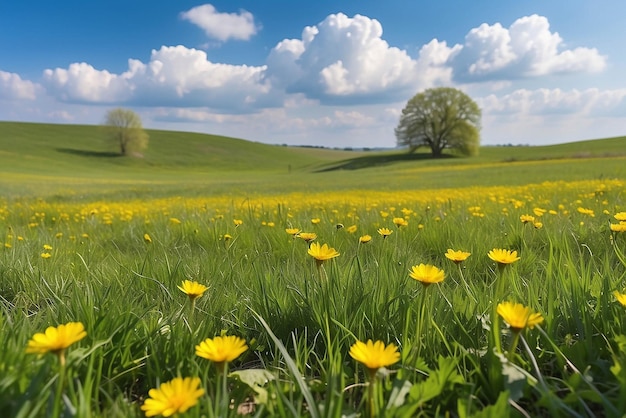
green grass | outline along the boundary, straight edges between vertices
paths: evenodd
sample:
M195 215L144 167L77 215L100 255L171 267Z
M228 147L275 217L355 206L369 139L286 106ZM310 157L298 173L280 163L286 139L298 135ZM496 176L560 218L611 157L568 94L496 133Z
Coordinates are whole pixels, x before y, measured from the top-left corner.
M1 129L0 272L0 416L30 417L49 416L138 417L150 390L175 377L199 377L204 394L185 416L224 417L246 412L247 416L312 417L377 416L393 417L622 416L626 411L626 310L612 293L626 291L626 234L610 230L618 221L613 215L626 211L624 156L617 151L621 139L590 141L582 157L580 144L533 148L485 148L479 157L432 160L390 151L354 153L304 148L277 147L203 135L151 132L153 143L143 159L124 159L107 154L95 127L5 123ZM54 352L39 356L24 351L35 333L72 321L83 322L88 336L67 348L67 366L63 368ZM249 347L242 356L230 361L226 376L211 361L194 355L197 343L222 334L244 337ZM370 339L397 346L401 358L372 374L348 354L353 343ZM521 331L518 338L495 311L498 302L518 301L546 318L538 327ZM285 233L291 227L318 234L315 242L333 247L341 254L317 267L303 240ZM445 281L425 287L408 276L412 265L431 264L445 270ZM486 255L493 248L516 250L521 259L501 269ZM210 288L192 305L178 287L185 280L199 281ZM448 248L468 251L472 255L458 266L443 256ZM386 239L376 232L382 226L394 230ZM537 224L520 222L521 215L534 215ZM395 217L407 218L408 226L395 227ZM371 243L359 244L360 235L372 235ZM279 164L293 160L292 172Z

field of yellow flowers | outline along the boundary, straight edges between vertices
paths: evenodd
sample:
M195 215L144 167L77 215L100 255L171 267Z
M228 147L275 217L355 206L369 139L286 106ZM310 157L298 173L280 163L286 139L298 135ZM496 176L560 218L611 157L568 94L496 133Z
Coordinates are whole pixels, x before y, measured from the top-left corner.
M622 417L626 412L626 189L620 180L535 183L521 186L377 192L351 191L261 195L239 199L232 196L67 202L38 199L0 201L0 342L0 417L125 417L158 416L222 417L233 416L270 417L539 417Z

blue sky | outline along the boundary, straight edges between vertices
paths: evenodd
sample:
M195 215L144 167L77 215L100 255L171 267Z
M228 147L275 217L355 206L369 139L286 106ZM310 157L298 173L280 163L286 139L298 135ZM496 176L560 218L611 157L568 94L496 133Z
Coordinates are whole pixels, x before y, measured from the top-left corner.
M406 101L425 88L450 85L468 93L483 110L482 144L548 144L626 134L626 29L626 3L622 0L590 1L572 0L534 1L362 1L214 1L210 3L179 1L112 0L108 1L52 1L0 2L0 120L87 124L101 123L108 108L127 107L137 111L148 128L214 133L266 143L339 147L395 147L394 130Z

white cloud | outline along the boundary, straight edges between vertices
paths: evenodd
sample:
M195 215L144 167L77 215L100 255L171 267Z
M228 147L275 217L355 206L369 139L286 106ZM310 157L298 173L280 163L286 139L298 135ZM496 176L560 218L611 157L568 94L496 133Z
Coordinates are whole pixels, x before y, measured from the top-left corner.
M558 33L550 31L550 26L547 17L536 15L518 18L508 29L497 23L493 25L483 24L469 31L465 38L465 42L461 50L451 61L454 68L455 78L461 81L475 81L542 76L552 74L602 71L606 66L606 56L601 55L597 49L581 47L570 49L564 49L564 42Z
M18 74L6 72L0 70L0 98L6 99L29 100L35 100L40 86L28 80L23 80Z
M284 85L287 91L304 93L307 97L318 99L324 104L347 103L389 102L413 93L420 87L450 78L447 71L426 75L420 70L438 66L442 60L436 56L447 53L445 45L437 50L426 49L424 60L420 62L412 59L404 50L390 46L382 37L382 26L378 21L358 14L351 18L340 13L330 15L316 26L306 27L303 31L301 39L286 39L279 43L271 52L268 58L268 76L274 83Z
M238 13L219 13L214 6L210 4L203 4L180 14L182 18L189 21L202 29L208 37L224 41L231 39L242 40L247 40L258 32L254 20L254 16L249 12L242 10Z
M226 112L243 112L252 110L258 107L271 106L269 95L270 87L262 78L265 67L214 63L208 60L206 52L178 45L173 47L162 46L160 50L153 50L148 64L131 58L128 63L128 70L121 74L113 74L105 70L98 70L85 63L71 64L68 69L44 70L44 84L50 93L62 101L71 102L132 104L146 106L168 106L183 107L206 106Z

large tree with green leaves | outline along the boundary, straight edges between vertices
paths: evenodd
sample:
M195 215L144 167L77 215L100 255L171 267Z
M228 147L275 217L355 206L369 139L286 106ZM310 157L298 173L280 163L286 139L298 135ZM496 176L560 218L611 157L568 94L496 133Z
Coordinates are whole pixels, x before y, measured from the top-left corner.
M445 87L428 89L417 94L409 100L402 112L399 123L395 131L398 146L408 146L409 152L413 152L422 146L429 147L434 157L440 157L445 148L456 150L465 155L477 155L480 139L481 111L477 104L467 95L458 89Z
M135 153L139 153L147 147L149 137L143 128L140 116L132 110L120 108L115 108L107 112L104 125L108 138L118 146L122 155L129 155Z

